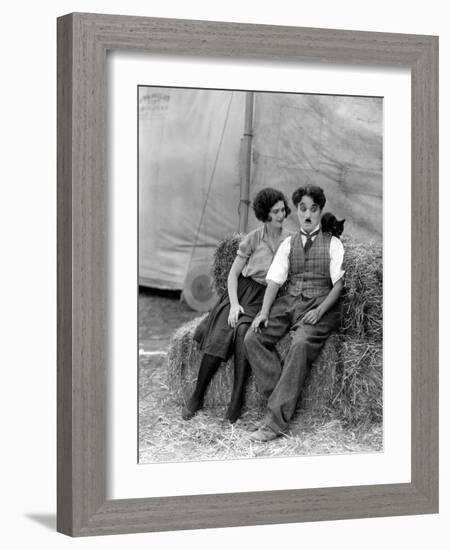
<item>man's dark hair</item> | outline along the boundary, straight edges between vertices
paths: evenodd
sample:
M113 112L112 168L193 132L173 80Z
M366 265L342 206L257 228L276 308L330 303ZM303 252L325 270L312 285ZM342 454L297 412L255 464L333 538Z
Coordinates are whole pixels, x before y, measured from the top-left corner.
M320 208L322 210L326 202L326 198L323 190L321 187L314 185L306 185L295 190L292 196L292 201L295 207L299 204L303 196L310 196L313 200Z
M271 208L279 201L283 201L286 213L286 218L291 213L291 209L289 208L287 199L283 193L273 188L267 187L258 192L253 201L253 209L257 219L263 222L271 221L270 212Z

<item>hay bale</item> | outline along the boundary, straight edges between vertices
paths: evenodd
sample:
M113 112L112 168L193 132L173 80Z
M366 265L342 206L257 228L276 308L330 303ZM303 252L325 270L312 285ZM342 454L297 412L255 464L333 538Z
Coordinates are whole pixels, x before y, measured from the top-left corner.
M171 393L178 404L184 404L192 393L195 386L202 353L198 351L197 345L193 338L194 331L204 317L204 315L184 325L173 335L170 345L168 359L168 374L167 383ZM322 374L310 377L314 389L308 390L309 402L314 402L318 406L330 400L333 394L324 389L330 387L330 381L325 378L335 381L333 373L338 359L338 345L340 341L337 335L331 335L325 344L320 356L315 363L312 370ZM205 395L204 405L208 407L222 406L227 405L230 398L233 384L233 357L228 362L224 363L212 380ZM262 408L265 404L265 399L258 391L253 377L251 374L246 393L246 405L250 408ZM276 346L279 357L283 360L289 348L291 340L289 333Z
M383 332L383 280L382 247L377 243L362 243L356 242L350 238L345 238L343 242L345 249L344 266L345 272L345 290L342 297L342 333L351 336L378 342L382 342Z
M345 424L354 426L382 421L383 409L382 395L383 385L383 352L381 343L370 341L362 341L356 338L348 338L343 339L340 351L340 359L336 372L336 382L331 405L339 417Z
M241 240L244 234L236 233L224 239L218 243L214 253L213 263L211 271L215 289L220 296L227 288L227 280L229 271L234 260Z
M191 395L194 389L200 364L202 353L198 351L197 344L193 339L194 330L205 316L201 316L182 326L174 334L170 343L168 357L168 369L167 384L172 395L178 404L184 404ZM204 406L211 407L227 405L231 396L233 381L233 358L220 367L210 384L204 398ZM263 398L257 391L253 378L251 376L246 391L246 404L250 407L261 407L263 403Z
M382 420L382 347L380 343L359 340L352 337L333 333L327 340L306 381L299 403L300 410L327 420L338 419L346 426L358 427ZM199 317L181 327L172 338L168 359L168 386L172 396L179 405L183 405L193 392L202 354L198 351L196 342L192 338L196 327L203 317ZM204 403L206 407L226 406L230 399L233 382L233 358L224 363L214 377L206 393ZM247 386L246 407L261 410L265 404L265 400L257 389L252 375ZM285 357L290 344L290 336L286 335L276 347L281 359Z
M376 342L362 341L355 337L332 334L328 342L332 339L332 344L324 348L320 360L312 368L300 401L301 409L322 417L326 419L339 419L345 426L356 427L382 421L382 381L383 377L382 356L382 345Z
M358 243L347 237L344 241L345 251L345 290L342 298L343 320L340 332L330 336L310 372L299 402L301 409L324 419L338 419L346 425L354 427L382 421L382 251L380 245ZM201 355L192 337L196 327L203 318L202 316L181 327L174 335L171 342L168 360L168 385L173 396L179 404L184 403L192 393L196 381ZM212 272L216 290L221 293L226 289L228 273L243 235L235 234L217 244ZM205 406L210 407L227 405L231 395L233 379L233 359L221 367L213 379L205 396ZM258 392L252 376L247 387L246 403L249 408L261 408L264 404L264 399ZM282 360L290 346L290 336L285 336L276 347Z

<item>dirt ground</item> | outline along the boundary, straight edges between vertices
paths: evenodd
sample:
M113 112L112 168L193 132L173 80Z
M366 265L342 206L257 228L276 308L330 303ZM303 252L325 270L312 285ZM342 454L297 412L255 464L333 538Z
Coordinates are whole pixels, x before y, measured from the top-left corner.
M184 302L180 300L180 293L176 291L166 291L155 289L141 289L139 296L139 349L146 353L151 352L167 351L170 338L173 333L178 327L191 320L201 315L199 312L194 311Z
M324 423L303 413L296 416L291 424L290 435L263 445L251 442L248 436L261 419L261 411L245 410L241 418L233 425L223 419L226 407L206 408L201 411L189 422L183 421L180 416L181 405L172 398L166 383L167 353L171 336L177 328L201 314L192 310L180 300L179 293L145 289L139 295L139 462L143 463L240 458L378 452L382 451L382 426L378 424L367 426L358 430L347 429L335 420Z

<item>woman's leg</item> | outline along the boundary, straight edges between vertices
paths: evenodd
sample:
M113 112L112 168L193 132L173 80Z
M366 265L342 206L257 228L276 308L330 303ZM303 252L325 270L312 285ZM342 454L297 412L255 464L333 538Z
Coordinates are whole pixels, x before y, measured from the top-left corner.
M242 324L237 327L234 346L234 376L232 393L230 402L227 410L225 416L232 424L240 417L244 401L246 384L250 371L250 366L245 356L243 344L246 333L250 325Z
M204 354L200 366L197 379L196 386L192 395L185 405L182 410L182 417L184 420L188 420L192 418L198 410L202 408L203 404L204 395L213 376L220 366L222 359L218 357L207 354Z

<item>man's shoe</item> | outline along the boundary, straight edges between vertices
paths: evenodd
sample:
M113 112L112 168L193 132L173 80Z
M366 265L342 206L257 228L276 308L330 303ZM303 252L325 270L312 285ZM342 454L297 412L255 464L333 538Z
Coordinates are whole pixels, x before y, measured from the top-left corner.
M276 432L268 426L263 426L254 432L250 434L249 438L253 441L257 442L262 443L268 442L274 440L282 434Z

